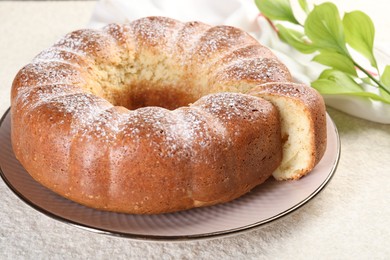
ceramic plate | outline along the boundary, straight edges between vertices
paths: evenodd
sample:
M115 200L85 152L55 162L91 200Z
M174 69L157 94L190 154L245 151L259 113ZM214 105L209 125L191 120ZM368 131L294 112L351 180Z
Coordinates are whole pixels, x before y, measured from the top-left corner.
M0 172L4 181L13 192L22 200L35 209L53 218L66 223L95 232L144 240L185 240L207 238L234 234L256 228L280 218L301 207L323 190L334 174L338 163L340 152L340 143L336 127L327 114L327 126L328 140L326 153L315 169L308 175L298 181L277 182L271 178L263 184L259 186L249 193L231 202L219 205L174 213L155 215L136 215L106 212L92 209L78 204L64 198L52 192L35 181L30 176L16 159L13 152L10 139L10 114L9 109L2 118L0 128Z

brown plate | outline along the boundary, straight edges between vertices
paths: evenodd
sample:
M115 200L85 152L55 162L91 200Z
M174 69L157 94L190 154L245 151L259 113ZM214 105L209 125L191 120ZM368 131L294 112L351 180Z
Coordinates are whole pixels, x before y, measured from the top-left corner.
M339 160L340 152L340 142L336 127L327 114L327 127L328 140L326 153L321 161L311 173L298 181L277 182L271 178L263 184L259 186L249 193L231 202L219 205L173 213L156 215L133 215L100 211L83 206L59 196L41 185L30 176L16 159L13 152L10 139L10 132L11 124L9 108L0 120L0 175L9 188L22 200L30 206L48 216L66 223L95 232L144 240L186 240L208 238L235 234L259 227L289 214L302 206L317 195L328 183L334 174Z

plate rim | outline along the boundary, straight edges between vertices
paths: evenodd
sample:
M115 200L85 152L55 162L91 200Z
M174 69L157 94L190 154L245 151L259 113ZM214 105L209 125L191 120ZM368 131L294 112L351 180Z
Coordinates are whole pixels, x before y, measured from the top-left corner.
M130 239L137 241L166 242L174 242L189 241L211 239L220 237L231 236L250 231L264 226L282 218L296 211L313 199L328 185L335 174L340 160L341 150L341 143L339 134L336 126L333 120L327 112L326 113L327 118L332 125L332 129L335 133L336 137L336 147L337 153L335 157L335 162L327 176L321 184L308 196L306 198L295 205L269 218L246 225L235 228L205 233L186 235L150 235L130 233L110 230L94 226L68 219L51 212L33 202L17 190L7 178L0 164L0 174L1 178L9 189L16 195L16 197L32 208L45 215L51 218L61 222L80 229L89 231L94 233ZM9 107L2 116L0 120L0 129L2 128L5 120L11 114L11 107ZM91 209L97 211L97 209Z

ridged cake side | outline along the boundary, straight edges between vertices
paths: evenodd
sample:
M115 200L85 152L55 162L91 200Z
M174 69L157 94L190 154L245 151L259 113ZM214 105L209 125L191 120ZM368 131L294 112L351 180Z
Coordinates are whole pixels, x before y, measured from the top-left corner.
M81 30L70 33L39 55L18 73L12 86L12 142L16 156L29 173L38 181L59 194L82 204L99 209L140 214L169 212L224 202L237 198L268 178L280 163L282 155L279 113L271 103L257 97L238 93L217 93L222 91L244 92L248 90L244 80L260 83L291 80L288 70L264 47L247 34L237 29L225 26L213 27L197 22L182 23L171 19L159 17L149 17L124 25L110 25L101 30ZM241 58L233 59L234 54Z

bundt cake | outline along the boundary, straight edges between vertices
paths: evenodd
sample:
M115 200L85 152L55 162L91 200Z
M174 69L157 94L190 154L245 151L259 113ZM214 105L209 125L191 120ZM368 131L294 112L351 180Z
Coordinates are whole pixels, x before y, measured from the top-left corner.
M210 26L197 21L184 23L165 17L146 17L123 25L111 24L100 30L85 29L72 32L34 58L32 62L21 69L14 79L11 96L12 144L16 157L32 177L46 187L71 200L96 209L137 214L150 214L170 212L226 202L241 196L273 175L278 179L296 179L310 171L320 160L325 150L326 138L325 108L321 97L309 87L292 83L288 69L267 49L245 32L230 26Z

